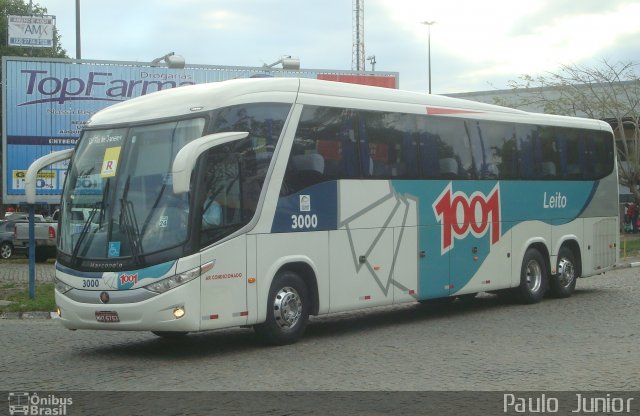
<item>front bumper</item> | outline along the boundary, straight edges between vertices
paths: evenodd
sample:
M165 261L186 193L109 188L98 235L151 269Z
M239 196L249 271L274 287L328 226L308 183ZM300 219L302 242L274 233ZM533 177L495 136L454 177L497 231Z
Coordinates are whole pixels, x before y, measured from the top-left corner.
M76 329L120 330L145 331L184 331L191 332L200 330L200 280L199 278L164 293L155 295L150 293L151 297L138 301L126 302L126 296L119 296L123 291L105 291L115 302L102 303L98 300L102 291L81 291L77 289L71 289L76 292L71 297L61 293L56 290L55 295L56 302L60 310L60 321L65 328ZM120 322L98 322L96 316L96 312L116 312ZM173 314L174 308L182 307L186 313L182 318L175 318ZM87 299L81 302L72 298L78 299Z

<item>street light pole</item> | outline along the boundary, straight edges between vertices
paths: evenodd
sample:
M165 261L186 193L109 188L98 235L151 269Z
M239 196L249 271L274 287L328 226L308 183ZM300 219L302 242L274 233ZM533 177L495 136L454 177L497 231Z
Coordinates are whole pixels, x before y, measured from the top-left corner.
M81 42L80 21L80 0L76 0L75 4L76 8L76 59L81 59Z
M435 21L423 21L422 24L427 25L428 29L428 93L431 94L431 69L430 38L430 31L431 25L435 24L437 22Z

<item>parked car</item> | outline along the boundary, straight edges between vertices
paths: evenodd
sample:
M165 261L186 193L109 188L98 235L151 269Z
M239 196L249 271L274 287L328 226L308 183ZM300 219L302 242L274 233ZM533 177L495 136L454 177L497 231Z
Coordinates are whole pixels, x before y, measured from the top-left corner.
M23 220L28 221L29 217L29 213L17 212L9 212L5 213L5 220L13 220L11 221ZM45 220L43 215L39 214L34 214L34 218L36 222L41 222Z
M48 222L36 221L34 225L35 249L35 262L44 262L49 258L55 258L57 249L57 222ZM14 226L13 246L15 250L19 250L28 255L29 243L29 222L19 221Z
M14 254L16 250L15 237L14 233L16 224L21 223L26 223L26 221L22 219L11 219L9 220L4 220L0 225L0 258L4 259L8 259ZM40 222L42 221L36 217L35 222ZM22 247L18 247L18 250L24 251Z
M0 258L5 259L10 258L13 253L13 225L7 221L3 220L0 224Z

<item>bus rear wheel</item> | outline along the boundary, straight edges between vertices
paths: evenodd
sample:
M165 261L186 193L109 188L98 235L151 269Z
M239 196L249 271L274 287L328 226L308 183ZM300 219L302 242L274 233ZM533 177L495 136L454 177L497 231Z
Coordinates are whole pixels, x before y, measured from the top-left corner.
M557 263L556 274L550 278L550 287L551 295L557 298L566 298L571 296L574 292L578 275L575 259L572 251L566 247L562 247L559 252L557 258Z
M265 322L254 326L254 331L270 345L284 345L294 343L302 336L308 322L310 305L307 286L301 277L290 271L282 271L276 275L271 286L267 302L267 314Z
M529 248L525 253L521 269L521 277L520 286L516 288L516 293L517 297L522 303L531 304L539 302L544 296L549 284L549 275L543 255L536 248Z

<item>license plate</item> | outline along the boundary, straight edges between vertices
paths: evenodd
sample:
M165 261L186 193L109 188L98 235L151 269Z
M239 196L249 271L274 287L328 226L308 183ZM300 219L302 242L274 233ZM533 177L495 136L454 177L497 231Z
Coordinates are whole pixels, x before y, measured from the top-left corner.
M116 311L96 311L95 314L96 319L98 322L109 323L115 323L120 322L118 315Z

